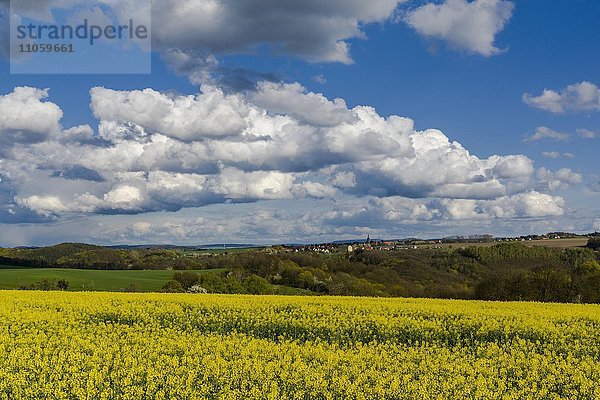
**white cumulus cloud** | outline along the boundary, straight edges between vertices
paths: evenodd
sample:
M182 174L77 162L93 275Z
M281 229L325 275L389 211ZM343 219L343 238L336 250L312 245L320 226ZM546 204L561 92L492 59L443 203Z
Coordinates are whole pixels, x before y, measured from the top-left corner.
M497 33L501 31L512 16L514 5L513 1L499 0L447 0L440 4L429 3L407 13L405 19L408 24L420 34L429 38L442 40L456 48L488 57L503 51L494 44Z
M482 221L539 218L559 217L564 214L564 199L560 197L532 191L509 196L505 196L490 200L456 199L438 199L434 200L418 199L410 199L399 197L373 198L362 204L351 203L351 207L344 207L327 213L325 217L335 224L345 226L380 226L392 223L417 223L421 222L440 223L444 221Z
M600 132L594 131L587 129L577 129L577 133L581 136L580 137L587 139L592 139L600 137Z
M61 129L59 122L63 115L62 110L56 105L50 102L45 101L48 96L48 89L44 90L30 87L17 87L13 92L0 97L0 140L5 139L7 135L13 140L22 142L37 141Z
M129 92L117 91L96 87L91 90L92 108L97 118L106 121L126 123L132 123L142 126L151 133L161 133L185 141L214 137L237 135L244 126L242 114L247 112L236 96L225 96L220 90L211 90L196 96L182 96L170 97L150 89Z
M567 168L563 168L554 172L544 168L540 168L537 172L537 177L539 180L538 189L544 191L552 191L563 190L579 184L583 181L583 176Z
M532 142L548 139L560 141L566 141L570 139L571 135L566 133L556 131L544 126L536 128L535 132L531 135L525 138L525 141Z
M267 45L273 52L295 56L315 61L351 63L349 39L364 37L362 27L366 24L384 21L390 17L396 8L404 0L375 0L367 2L360 0L330 0L325 2L317 0L267 2L260 0L252 0L241 2L226 0L213 0L200 2L193 0L164 0L153 3L153 45L158 48L191 50L203 49L212 54L236 53L252 51L259 45Z
M567 159L572 159L576 158L575 154L568 152L562 153L555 151L549 151L547 152L542 152L542 154L545 158L554 159L558 159L562 157L563 157Z
M568 171L535 170L532 160L523 155L478 157L438 130L415 131L413 120L397 116L382 117L373 107L359 106L350 109L342 99L331 100L319 93L308 92L302 85L261 83L256 92L228 94L215 87L205 86L197 95L172 95L151 89L124 91L96 88L91 89L91 109L99 121L97 133L86 125L63 129L60 124L61 109L46 99L47 91L21 87L4 97L20 103L24 116L31 109L51 116L38 127L26 117L3 122L13 130L27 129L46 133L38 140L16 143L7 151L0 165L0 197L6 205L0 212L0 221L63 219L76 215L138 214L203 207L216 204L284 201L288 202L371 198L387 208L386 219L443 220L477 218L524 218L541 215L533 205L545 204L548 215L558 215L563 203L546 193L576 184L581 176Z
M591 82L584 81L580 83L570 85L559 91L549 89L545 89L540 96L535 96L528 93L523 95L523 101L527 104L535 108L554 113L577 112L581 112L585 111L594 112L600 111L600 88Z

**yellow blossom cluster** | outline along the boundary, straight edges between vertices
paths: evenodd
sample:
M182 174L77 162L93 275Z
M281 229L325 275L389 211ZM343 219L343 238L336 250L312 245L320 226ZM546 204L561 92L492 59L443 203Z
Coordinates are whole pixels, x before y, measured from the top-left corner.
M165 294L136 294L0 291L0 399L479 399L600 399L600 306L403 299Z

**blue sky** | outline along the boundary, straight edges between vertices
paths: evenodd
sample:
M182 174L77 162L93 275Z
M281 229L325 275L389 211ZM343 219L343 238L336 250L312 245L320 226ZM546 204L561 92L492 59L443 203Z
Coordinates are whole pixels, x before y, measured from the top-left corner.
M554 230L600 231L600 175L596 160L600 142L600 4L594 1L490 0L408 1L378 0L368 9L358 1L292 2L271 11L266 1L250 0L234 10L231 1L220 0L218 11L203 11L202 1L170 0L154 7L152 75L11 75L7 57L0 60L0 132L6 147L0 155L0 191L5 210L0 213L0 245L46 244L70 239L106 243L308 242L357 237L441 236L480 233L503 235L538 233ZM178 8L191 7L189 30L165 30ZM173 107L162 119L141 114L131 103L144 107ZM274 148L263 153L252 141L259 136L269 137ZM411 118L415 127L398 129L393 116ZM27 115L51 121L41 127L29 125ZM7 117L17 107L24 123ZM71 137L65 130L89 124ZM301 148L306 141L322 142L322 146ZM288 159L273 157L279 147ZM37 88L18 94L15 87ZM190 105L183 99L200 94ZM225 117L215 114L228 107ZM385 127L376 118L391 121ZM242 119L233 125L231 115ZM228 25L219 27L220 16ZM32 106L31 115L22 109Z

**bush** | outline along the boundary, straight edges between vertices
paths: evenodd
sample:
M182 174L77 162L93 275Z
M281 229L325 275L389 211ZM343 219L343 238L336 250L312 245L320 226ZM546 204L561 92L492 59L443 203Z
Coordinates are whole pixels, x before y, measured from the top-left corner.
M269 294L271 291L271 287L268 281L265 279L256 275L252 275L243 280L243 285L248 293L253 294Z
M194 285L187 290L188 293L207 294L208 293L207 289L204 288L198 285Z
M49 291L66 290L69 285L68 281L62 279L58 281L51 280L47 279L43 279L42 281L37 282L27 285L21 285L20 288L22 290L32 290Z
M142 289L139 284L134 282L127 286L124 290L126 292L134 293L137 292L142 292Z
M179 282L181 286L184 290L188 290L191 287L195 285L199 282L199 274L192 272L186 271L184 272L176 272L173 276L173 280Z
M308 289L312 289L314 285L318 282L317 281L313 274L309 271L303 271L298 275L296 280L299 287L301 288Z
M67 290L69 286L69 282L68 281L64 279L61 279L57 281L57 285L60 290Z
M587 247L595 251L600 251L600 238L598 237L592 237L594 238L589 238L588 241Z
M170 293L180 293L184 292L184 289L179 281L175 280L171 280L167 282L161 287L161 292Z

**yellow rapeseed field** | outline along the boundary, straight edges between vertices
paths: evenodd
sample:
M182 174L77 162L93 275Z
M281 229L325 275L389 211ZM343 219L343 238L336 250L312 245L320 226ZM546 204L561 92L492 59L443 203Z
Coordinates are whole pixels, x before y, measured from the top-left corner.
M600 306L400 299L305 297L90 293L0 292L0 399L595 399L600 398Z

